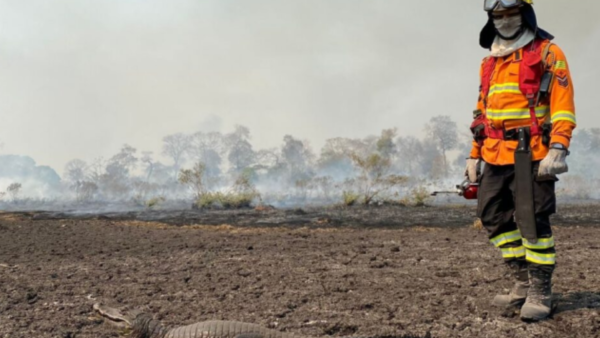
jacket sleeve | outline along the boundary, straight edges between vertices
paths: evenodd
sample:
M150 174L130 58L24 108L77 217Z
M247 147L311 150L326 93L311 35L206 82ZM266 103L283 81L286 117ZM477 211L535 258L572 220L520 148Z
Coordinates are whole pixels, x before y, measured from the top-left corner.
M481 157L481 148L477 142L473 141L472 144L472 148L470 154L470 158L477 158L477 159ZM479 91L478 102L477 100L476 110L483 112L485 111L484 102L483 94L481 91L481 87L480 85ZM483 70L483 66L486 60L485 58L482 62L479 73L479 77L480 81L482 76Z
M566 58L562 50L557 45L551 45L549 58L553 59L552 64L552 69L554 77L550 93L550 110L552 125L551 138L550 143L559 143L568 148L569 146L573 131L576 126L576 121L574 99L574 90L570 72Z

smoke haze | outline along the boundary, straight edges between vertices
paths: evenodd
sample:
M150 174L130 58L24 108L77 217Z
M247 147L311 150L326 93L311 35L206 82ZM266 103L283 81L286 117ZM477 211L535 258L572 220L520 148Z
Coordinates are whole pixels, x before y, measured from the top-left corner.
M65 164L74 157L89 161L116 153L124 143L159 155L162 137L168 134L232 130L235 124L247 125L253 133L252 143L259 148L279 146L286 133L311 142L316 149L331 137L363 137L396 126L400 135L420 135L423 125L433 116L448 115L462 127L468 124L478 88L478 67L485 52L478 45L478 34L486 19L479 1L304 0L300 1L264 0L243 1L221 0L80 0L39 0L17 1L1 0L0 5L0 135L1 153L32 156L39 165L49 165L62 173ZM600 42L600 27L594 18L600 10L599 2L585 1L548 0L535 2L540 25L554 34L569 59L576 88L579 126L600 127L594 79L600 78L595 63Z

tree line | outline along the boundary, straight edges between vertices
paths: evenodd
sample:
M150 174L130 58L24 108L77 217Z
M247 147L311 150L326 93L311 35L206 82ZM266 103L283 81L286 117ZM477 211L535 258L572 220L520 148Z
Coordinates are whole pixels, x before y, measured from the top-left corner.
M425 125L420 137L399 135L397 129L383 129L380 134L361 138L333 138L326 140L320 151L315 151L307 141L286 134L278 148L256 149L252 144L251 131L246 127L237 125L231 133L210 132L176 133L163 137L161 154L138 150L126 144L114 155L107 159L100 158L90 162L74 159L66 164L61 184L61 197L79 203L106 201L128 201L144 207L155 207L170 199L192 200L197 207L242 207L260 203L284 204L342 202L348 205L396 202L411 198L418 204L427 199L427 185L437 181L459 181L462 177L465 161L471 146L471 136L467 127L461 128L449 116L435 116ZM592 161L599 161L600 129L583 129L577 133L571 148L573 154L569 159L574 174L567 177L571 185L592 186L598 179L597 174L589 172L590 154L594 154ZM16 181L0 199L10 197L14 200L18 198L21 185ZM593 190L582 195L593 196ZM166 161L158 160L160 154Z

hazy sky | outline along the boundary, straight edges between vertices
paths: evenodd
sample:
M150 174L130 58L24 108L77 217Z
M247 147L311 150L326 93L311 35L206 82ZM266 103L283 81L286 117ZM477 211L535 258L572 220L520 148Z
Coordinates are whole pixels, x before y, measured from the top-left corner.
M114 154L125 142L141 150L160 151L162 137L174 132L231 131L236 123L250 127L256 147L280 146L284 134L291 134L320 147L325 139L338 136L359 137L379 133L382 128L397 127L402 135L418 135L429 118L444 113L466 127L475 103L478 85L478 66L486 52L478 46L478 34L486 19L480 0L431 1L361 0L0 0L0 144L5 143L0 152L32 156L39 164L50 165L62 173L65 162L73 158L90 159ZM583 127L600 127L600 92L596 91L600 77L597 61L600 48L600 24L594 23L600 10L599 1L537 0L536 8L541 26L552 32L568 57L573 74L579 124Z

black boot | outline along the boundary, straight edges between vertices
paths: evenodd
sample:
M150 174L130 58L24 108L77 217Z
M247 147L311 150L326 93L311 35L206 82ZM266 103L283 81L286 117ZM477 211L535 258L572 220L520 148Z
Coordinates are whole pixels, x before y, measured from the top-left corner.
M493 305L504 308L520 308L525 303L530 285L529 282L527 263L523 261L513 261L507 264L511 271L511 275L516 281L509 294L505 295L496 295L492 303Z
M551 286L551 282L554 266L530 266L529 271L530 289L529 289L526 301L521 310L521 319L527 321L538 321L546 319L549 317L552 311L552 303L551 299L552 293Z

